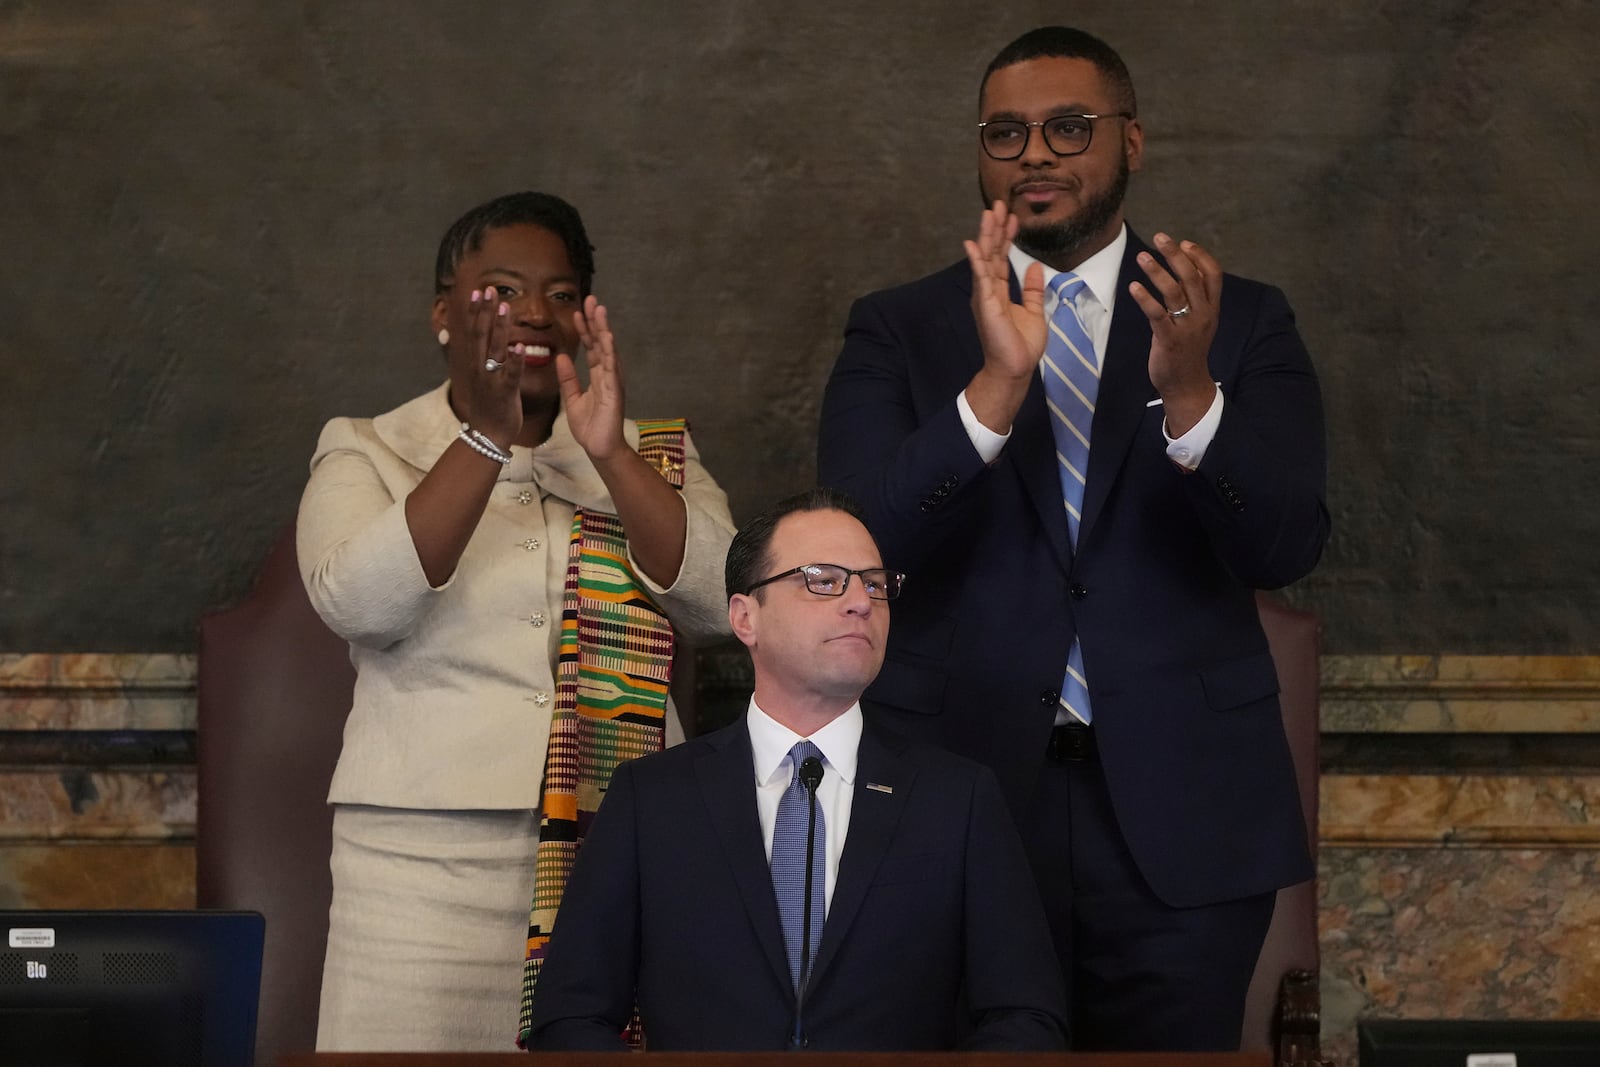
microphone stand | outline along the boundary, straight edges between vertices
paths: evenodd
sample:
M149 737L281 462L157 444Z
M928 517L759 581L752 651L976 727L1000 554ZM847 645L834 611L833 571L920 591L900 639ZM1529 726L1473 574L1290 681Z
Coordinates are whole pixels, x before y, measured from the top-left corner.
M795 1022L790 1045L792 1051L807 1048L808 1042L803 1033L803 1005L809 979L811 923L813 885L814 849L817 805L816 790L823 776L823 764L815 757L808 757L800 763L799 776L808 796L808 823L801 953L796 996Z

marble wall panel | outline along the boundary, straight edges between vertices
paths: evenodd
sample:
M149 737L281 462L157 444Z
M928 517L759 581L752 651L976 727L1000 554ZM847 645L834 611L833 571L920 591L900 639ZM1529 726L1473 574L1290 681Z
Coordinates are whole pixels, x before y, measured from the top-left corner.
M1325 732L1499 733L1600 733L1600 656L1345 656L1322 657L1322 727Z
M82 768L0 771L0 842L82 841L115 838L150 841L193 840L196 812L197 776L193 767L152 770L98 771Z
M1339 1064L1355 1064L1355 1024L1360 1017L1568 1019L1600 1017L1600 853L1590 849L1418 848L1324 848L1319 861L1324 1053Z
M143 654L0 654L0 730L193 730L195 725L195 658L191 655Z
M1484 775L1323 775L1320 787L1320 839L1323 847L1383 847L1470 846L1482 848L1600 848L1600 775L1520 775L1508 773Z
M186 908L194 906L194 845L197 780L192 741L195 722L195 659L188 655L100 654L0 654L0 906L15 908Z
M193 842L155 843L117 841L57 842L45 843L0 843L0 909L188 909L195 905L195 856Z

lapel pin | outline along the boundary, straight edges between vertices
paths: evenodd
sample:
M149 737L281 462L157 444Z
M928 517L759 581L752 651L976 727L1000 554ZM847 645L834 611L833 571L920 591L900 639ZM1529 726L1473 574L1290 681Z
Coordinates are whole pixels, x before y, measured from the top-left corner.
M880 792L886 794L893 794L893 789L891 786L873 782L868 782L864 785L866 789Z

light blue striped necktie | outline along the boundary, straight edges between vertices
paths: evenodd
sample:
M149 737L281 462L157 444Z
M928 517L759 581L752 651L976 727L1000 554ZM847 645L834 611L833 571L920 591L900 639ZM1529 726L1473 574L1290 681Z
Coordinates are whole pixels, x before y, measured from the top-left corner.
M807 803L808 793L799 776L800 765L808 757L822 758L820 751L809 741L800 741L788 753L793 770L790 784L780 800L775 823L770 869L781 921L792 981L798 989L799 980L806 877ZM814 962L824 920L826 876L825 824L820 802L813 800L817 808L813 854L812 895L809 960Z
M1076 311L1075 301L1087 284L1073 272L1062 272L1049 282L1058 302L1051 318L1041 370L1056 449L1057 466L1072 546L1077 546L1085 490L1092 424L1100 377L1094 346ZM1092 719L1080 641L1074 636L1060 699L1071 715L1087 724Z

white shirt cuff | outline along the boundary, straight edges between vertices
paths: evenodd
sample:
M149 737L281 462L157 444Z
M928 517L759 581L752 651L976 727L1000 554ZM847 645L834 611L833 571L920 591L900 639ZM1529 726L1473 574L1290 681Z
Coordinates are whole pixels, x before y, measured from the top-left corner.
M1219 427L1223 408L1223 395L1217 387L1212 403L1203 417L1185 434L1175 439L1168 434L1166 420L1162 420L1162 433L1167 442L1167 455L1175 463L1191 471L1195 470L1200 464Z
M957 401L958 413L972 445L985 464L991 464L998 458L1004 446L1009 439L1010 434L998 434L983 425L975 415L963 390L958 396Z

